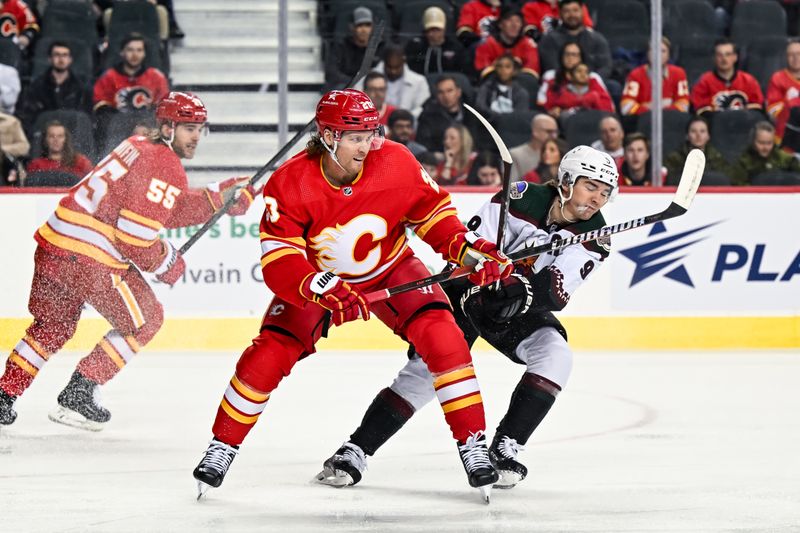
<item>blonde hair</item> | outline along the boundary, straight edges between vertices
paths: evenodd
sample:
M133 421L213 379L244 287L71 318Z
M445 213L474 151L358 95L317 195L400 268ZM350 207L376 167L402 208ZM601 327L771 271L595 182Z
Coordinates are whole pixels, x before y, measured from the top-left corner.
M446 128L445 132L450 129L454 129L459 132L461 139L461 148L459 152L455 154L455 163L457 168L465 168L470 160L470 155L473 153L474 143L471 133L463 124L458 123L454 123Z

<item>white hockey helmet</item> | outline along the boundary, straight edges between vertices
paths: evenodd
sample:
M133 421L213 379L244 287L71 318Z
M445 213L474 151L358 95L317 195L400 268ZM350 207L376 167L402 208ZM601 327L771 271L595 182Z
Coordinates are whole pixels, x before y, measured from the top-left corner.
M559 194L564 202L572 198L573 186L579 177L584 177L604 183L611 187L610 200L617 194L619 174L615 161L609 154L585 145L579 145L566 153L559 164L558 175ZM561 192L561 187L565 185L569 187L569 196L565 199Z

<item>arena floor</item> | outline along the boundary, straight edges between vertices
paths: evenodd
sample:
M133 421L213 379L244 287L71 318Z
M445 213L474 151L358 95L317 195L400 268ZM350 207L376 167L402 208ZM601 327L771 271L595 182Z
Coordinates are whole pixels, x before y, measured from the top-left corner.
M210 439L210 425L236 359L236 354L144 353L104 389L103 402L114 414L109 426L101 433L89 433L51 423L46 417L79 354L58 354L16 406L20 417L14 426L0 429L0 514L3 532L64 531L206 531L216 533L235 531L424 531L717 532L800 532L800 418L796 412L800 403L800 358L797 353L577 353L572 380L520 458L530 468L529 478L512 491L494 491L488 506L470 489L438 406L429 405L371 460L363 481L354 488L339 490L309 483L324 461L349 434L376 392L388 383L404 360L403 353L322 353L302 362L276 393L236 459L223 486L198 504L191 472ZM498 423L522 369L496 354L479 353L475 356L491 429Z

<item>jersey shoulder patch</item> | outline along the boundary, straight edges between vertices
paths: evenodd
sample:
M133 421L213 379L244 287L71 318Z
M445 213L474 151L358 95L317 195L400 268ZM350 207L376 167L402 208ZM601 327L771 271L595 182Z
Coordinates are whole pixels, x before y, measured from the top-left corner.
M541 220L546 214L557 192L554 188L544 185L525 182L516 182L511 185L510 193L509 212L515 216L527 220Z

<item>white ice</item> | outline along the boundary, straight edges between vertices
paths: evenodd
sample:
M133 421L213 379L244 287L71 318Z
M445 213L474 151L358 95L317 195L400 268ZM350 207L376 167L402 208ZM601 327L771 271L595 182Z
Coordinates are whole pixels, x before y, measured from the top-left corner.
M211 423L238 354L186 354L145 352L103 390L103 402L114 414L106 430L94 434L54 424L46 419L79 354L57 354L16 405L20 417L13 426L0 428L0 532L69 531L182 531L223 533L233 531L449 531L712 532L800 532L800 358L797 353L578 353L571 381L520 457L530 470L528 479L511 491L496 490L488 507L469 486L438 405L429 405L372 458L361 484L344 490L310 484L324 460L345 440L378 390L387 385L404 360L403 353L319 353L299 363L277 391L234 462L224 485L197 503L191 472L209 441ZM477 353L476 360L490 430L496 426L523 368L494 353Z

